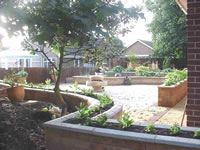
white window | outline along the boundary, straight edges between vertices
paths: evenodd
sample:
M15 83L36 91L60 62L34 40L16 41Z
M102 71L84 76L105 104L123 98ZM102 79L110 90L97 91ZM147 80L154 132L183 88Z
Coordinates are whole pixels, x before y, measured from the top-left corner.
M19 58L17 62L18 67L24 68L25 67L32 67L32 59L28 58Z
M50 67L51 65L49 61L45 58L43 58L43 67L46 68ZM56 62L56 58L52 57L48 59L52 60L50 61L55 64Z

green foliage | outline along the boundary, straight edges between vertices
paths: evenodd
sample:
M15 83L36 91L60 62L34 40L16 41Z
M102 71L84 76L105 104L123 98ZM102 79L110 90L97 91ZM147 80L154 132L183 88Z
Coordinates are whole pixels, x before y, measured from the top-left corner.
M134 121L130 119L130 116L128 115L129 114L124 112L122 118L122 120L118 119L118 121L121 125L123 129L126 128L130 127L131 125Z
M34 88L34 84L31 82L29 84L28 82L28 86L31 88Z
M144 66L148 67L149 64L152 64L151 61L147 61L143 63L143 67Z
M146 6L149 11L153 13L153 19L151 23L149 25L149 31L152 32L153 44L154 45L153 52L153 57L156 58L160 58L164 59L165 63L164 64L164 69L169 66L172 60L175 59L184 59L186 62L186 16L181 9L180 9L175 0L146 0Z
M45 107L43 108L42 109L43 112L48 112L50 110L46 107Z
M93 124L93 120L89 117L87 117L85 123L85 125L90 126Z
M3 79L3 82L8 84L12 87L16 86L15 85L15 79L13 75L7 75L9 76L5 76Z
M80 103L80 107L78 107L76 106L77 111L79 112L78 117L80 119L84 119L85 120L90 116L91 112L92 111L88 109L88 106L86 106L82 103Z
M145 132L150 133L155 133L156 131L156 129L154 125L153 124L149 124L147 127L146 125Z
M176 70L173 72L171 72L167 74L167 81L165 83L166 86L174 85L181 81L182 81L187 78L187 70Z
M108 118L107 117L104 113L103 115L98 116L96 120L96 122L99 126L104 127L108 126L107 125L107 122L106 122Z
M165 57L164 61L163 62L163 69L166 69L171 67L171 58Z
M44 88L44 84L43 83L39 83L38 86L38 88Z
M194 133L194 137L196 138L200 138L200 130L196 130Z
M113 103L112 99L107 95L105 93L102 95L98 95L97 97L100 102L102 107L106 107L105 106Z
M136 61L137 60L136 55L128 55L128 58L131 64L134 64Z
M126 72L135 72L135 69L133 68L129 68L131 67L127 68L123 71Z
M175 135L179 134L181 130L179 126L176 124L174 125L170 128L170 134Z
M94 97L95 96L94 91L93 89L87 89L89 90L85 89L81 89L82 94L88 96Z
M94 112L98 112L100 109L100 107L98 106L94 106L93 109Z
M52 120L56 119L56 115L54 113L51 117Z
M51 79L46 78L48 79L45 80L45 84L47 85L47 88L50 88L51 84Z
M142 66L140 66L136 68L136 75L139 76L152 76L152 72L151 74L150 69L149 67Z
M16 76L19 77L26 77L24 78L28 77L28 73L26 71L25 72L23 68L22 70L16 73Z
M115 75L115 73L113 72L107 71L109 72L106 72L104 76L107 77L114 77Z
M118 66L113 67L112 70L113 72L117 72L120 73L124 71L124 68L123 67L118 65Z

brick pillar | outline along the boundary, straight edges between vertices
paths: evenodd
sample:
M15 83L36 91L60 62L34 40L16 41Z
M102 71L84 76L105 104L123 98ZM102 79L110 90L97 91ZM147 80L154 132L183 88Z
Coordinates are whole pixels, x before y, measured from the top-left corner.
M193 126L200 127L200 0L187 0L188 2L187 7L188 5L187 25L187 48L188 68L188 98L186 110L187 116L187 125L189 126Z

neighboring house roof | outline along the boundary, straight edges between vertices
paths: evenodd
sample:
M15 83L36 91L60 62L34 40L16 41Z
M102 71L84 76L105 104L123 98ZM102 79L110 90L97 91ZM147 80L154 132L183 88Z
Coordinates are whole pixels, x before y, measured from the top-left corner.
M29 54L31 53L27 51L17 50L6 50L1 52L0 51L0 55L1 59L3 57L37 57L38 55L37 54L35 55Z
M141 40L137 40L137 41L132 44L132 45L127 48L125 55L131 55L133 54L139 57L144 57L148 56L147 57L152 55L153 51L152 52L153 48L153 43L151 41Z
M144 40L138 40L135 42L127 48L127 49L132 46L138 42L142 43L143 44L151 49L153 49L153 42Z

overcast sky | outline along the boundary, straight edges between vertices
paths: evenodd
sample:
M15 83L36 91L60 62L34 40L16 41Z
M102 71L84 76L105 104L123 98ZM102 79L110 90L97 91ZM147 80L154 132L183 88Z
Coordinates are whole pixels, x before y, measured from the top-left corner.
M127 7L138 5L144 6L143 11L145 15L146 20L142 19L138 20L138 21L134 26L130 33L126 34L124 37L120 36L119 38L124 42L125 46L129 46L134 43L137 39L148 40L152 41L151 40L151 33L147 32L147 28L146 25L150 23L152 19L152 14L146 10L144 4L143 0L122 0L122 1L125 5ZM17 37L10 39L6 36L6 32L1 27L0 29L0 33L1 33L6 37L3 40L3 44L7 47L11 47L13 49L17 50L21 49L21 45L20 44L23 39L22 37Z

